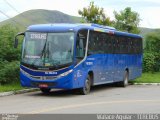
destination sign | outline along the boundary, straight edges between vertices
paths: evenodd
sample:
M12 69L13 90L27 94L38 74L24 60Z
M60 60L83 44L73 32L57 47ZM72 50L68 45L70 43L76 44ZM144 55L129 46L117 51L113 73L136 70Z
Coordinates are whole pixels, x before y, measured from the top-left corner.
M30 36L31 39L39 39L43 40L47 39L47 34L45 33L31 33Z

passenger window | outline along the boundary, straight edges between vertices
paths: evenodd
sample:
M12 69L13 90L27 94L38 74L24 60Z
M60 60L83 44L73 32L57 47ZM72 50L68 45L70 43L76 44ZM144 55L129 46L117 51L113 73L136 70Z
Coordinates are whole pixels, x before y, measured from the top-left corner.
M93 31L90 31L89 39L88 46L88 55L97 53L97 36L96 38L97 34L97 33Z

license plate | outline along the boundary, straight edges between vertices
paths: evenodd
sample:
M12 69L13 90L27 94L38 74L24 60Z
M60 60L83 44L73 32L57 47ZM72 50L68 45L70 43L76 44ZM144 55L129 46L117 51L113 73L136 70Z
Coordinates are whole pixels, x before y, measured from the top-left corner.
M42 88L47 88L48 86L48 84L39 84L39 87Z

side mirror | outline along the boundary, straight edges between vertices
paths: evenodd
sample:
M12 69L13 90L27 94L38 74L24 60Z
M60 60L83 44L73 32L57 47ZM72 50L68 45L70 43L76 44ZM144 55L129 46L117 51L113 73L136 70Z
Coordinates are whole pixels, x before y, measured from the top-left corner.
M17 37L21 35L25 36L25 33L24 32L20 32L22 33L18 33L15 37L14 46L14 48L17 48L18 44L18 38Z
M18 44L18 39L16 38L15 37L14 48L17 48Z

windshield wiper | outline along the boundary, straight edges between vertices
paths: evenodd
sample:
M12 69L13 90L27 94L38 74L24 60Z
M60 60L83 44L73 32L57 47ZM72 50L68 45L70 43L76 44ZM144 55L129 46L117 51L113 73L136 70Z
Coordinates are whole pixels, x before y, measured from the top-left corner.
M50 55L50 51L49 48L50 50L49 45L49 40L47 43L47 57L48 59Z
M40 57L41 59L44 53L44 55L43 66L45 63L45 58L46 56L45 51L47 42L47 38L44 45L44 46L41 53L41 57Z
M44 45L44 46L41 53L41 59L44 53L44 55L45 55L45 51L47 42L47 38ZM45 57L45 56L44 56L44 57Z

